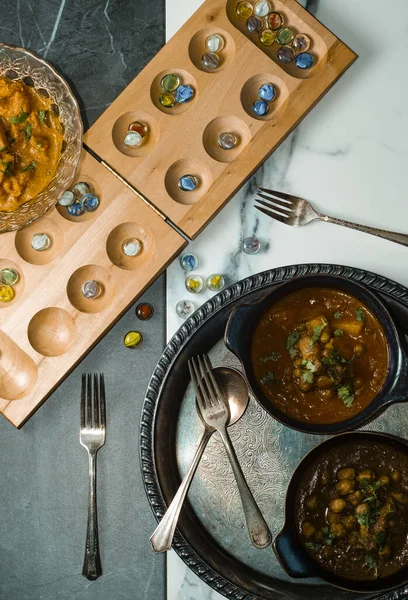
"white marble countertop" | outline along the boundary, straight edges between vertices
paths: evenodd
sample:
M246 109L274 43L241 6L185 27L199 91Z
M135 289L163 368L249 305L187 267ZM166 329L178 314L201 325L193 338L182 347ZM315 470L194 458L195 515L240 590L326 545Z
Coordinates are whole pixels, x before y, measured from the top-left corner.
M353 221L390 230L408 232L408 203L406 197L408 114L406 99L408 95L408 81L404 74L408 16L408 1L393 0L392 39L387 43L384 31L384 3L379 0L303 0L302 4L361 57L253 177L188 248L199 257L200 266L197 272L205 278L211 273L218 272L227 275L229 284L262 270L295 263L324 262L354 266L374 271L408 286L408 248L348 229L323 223L315 223L300 229L291 228L272 220L255 210L252 203L258 185L299 195L310 200L319 211ZM223 598L199 580L172 551L168 556L168 600L215 600ZM193 297L184 288L184 274L176 260L168 269L167 287L168 337L172 336L183 321L174 313L178 300L189 298L197 307L211 296L209 290ZM200 5L200 0L167 0L167 38L171 37ZM243 254L241 247L242 239L255 234L262 243L262 251L253 257Z

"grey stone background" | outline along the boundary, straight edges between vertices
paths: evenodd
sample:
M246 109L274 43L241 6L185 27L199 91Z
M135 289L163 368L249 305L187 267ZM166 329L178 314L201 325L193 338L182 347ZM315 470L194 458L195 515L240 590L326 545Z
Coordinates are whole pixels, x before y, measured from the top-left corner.
M0 600L159 600L165 597L165 558L153 555L148 541L155 522L144 492L139 465L139 425L141 408L147 383L165 343L165 283L163 275L142 298L154 304L155 312L152 320L145 322L137 320L133 306L19 432L0 417ZM1 5L0 41L27 47L50 60L72 85L80 102L84 124L87 129L164 44L165 0L56 0L2 0ZM79 405L81 372L105 372L107 399L107 442L98 454L98 487L99 531L104 576L90 583L82 574L87 516L87 455L79 443ZM142 348L131 351L123 346L123 336L131 329L138 329L145 336Z

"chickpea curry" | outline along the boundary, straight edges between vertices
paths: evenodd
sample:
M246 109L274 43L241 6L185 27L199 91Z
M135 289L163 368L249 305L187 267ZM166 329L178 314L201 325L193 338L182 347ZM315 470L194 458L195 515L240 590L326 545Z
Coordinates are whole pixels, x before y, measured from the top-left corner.
M11 212L15 211L18 207L34 198L45 189L55 174L62 153L63 131L59 117L54 113L52 99L39 93L35 88L18 81L14 81L4 77L0 77L0 211Z
M371 311L356 298L342 291L329 288L308 288L291 293L266 310L257 325L252 340L251 355L253 372L265 396L283 413L299 421L317 424L328 424L346 420L362 411L376 396L384 384L388 369L388 345L382 327Z
M408 456L390 445L371 442L355 442L340 446L321 457L305 472L298 488L295 508L298 533L302 544L310 555L323 567L342 577L355 580L372 580L392 575L408 563Z

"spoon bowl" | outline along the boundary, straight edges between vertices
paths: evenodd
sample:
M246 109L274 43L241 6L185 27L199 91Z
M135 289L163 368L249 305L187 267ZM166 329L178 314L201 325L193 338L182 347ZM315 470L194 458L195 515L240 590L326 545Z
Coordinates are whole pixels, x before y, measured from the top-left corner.
M249 402L249 392L247 384L243 375L236 369L229 367L214 367L213 372L224 398L228 401L229 411L230 415L228 423L228 427L236 423L242 416L245 412ZM196 405L197 412L204 427L214 433L215 429L205 424L198 406Z

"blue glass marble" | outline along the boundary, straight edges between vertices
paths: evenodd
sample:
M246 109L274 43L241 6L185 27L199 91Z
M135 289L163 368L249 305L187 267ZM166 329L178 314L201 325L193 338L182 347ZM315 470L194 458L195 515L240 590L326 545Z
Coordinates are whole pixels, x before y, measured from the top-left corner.
M188 272L192 271L198 268L199 262L197 256L192 253L184 253L180 258L180 265L182 269Z
M259 98L269 102L274 100L276 96L276 90L273 84L269 83L265 83L260 87L259 92Z
M79 216L83 214L84 212L83 206L80 203L76 202L71 205L67 207L67 212L72 216Z
M197 188L198 182L198 178L193 175L184 175L179 179L178 184L179 188L183 191L193 191Z
M315 60L313 55L308 52L304 52L297 55L295 60L296 66L302 69L307 69L311 68L314 64Z
M95 195L90 193L91 194L86 194L82 197L81 204L85 212L94 212L99 206L99 200Z
M255 115L260 116L264 116L268 114L269 110L269 104L264 100L260 99L255 101L252 106L252 111Z
M191 101L194 96L194 89L189 85L180 85L177 89L175 94L175 98L178 103L185 103Z

